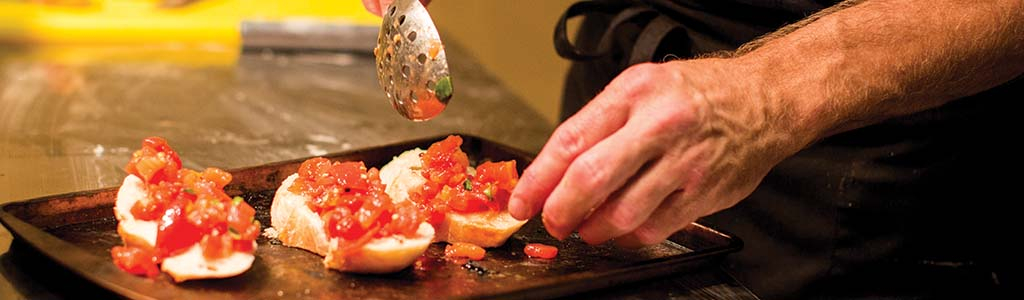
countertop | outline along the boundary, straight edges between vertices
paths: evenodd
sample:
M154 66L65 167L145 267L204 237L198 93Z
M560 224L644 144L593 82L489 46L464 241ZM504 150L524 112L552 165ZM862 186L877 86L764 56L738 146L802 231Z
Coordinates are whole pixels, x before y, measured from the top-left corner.
M116 186L124 177L123 167L144 136L164 136L181 155L185 167L196 169L212 166L231 169L363 148L455 132L472 134L536 154L554 127L502 86L456 45L447 47L456 91L446 112L429 122L408 122L393 110L376 83L372 55L358 52L239 50L207 45L184 47L174 45L128 49L111 47L0 47L0 203ZM0 298L67 298L93 294L106 299L108 292L76 276L60 272L60 267L20 241L13 241L8 229L0 227ZM752 299L756 297L718 268L589 293L587 297L614 298Z

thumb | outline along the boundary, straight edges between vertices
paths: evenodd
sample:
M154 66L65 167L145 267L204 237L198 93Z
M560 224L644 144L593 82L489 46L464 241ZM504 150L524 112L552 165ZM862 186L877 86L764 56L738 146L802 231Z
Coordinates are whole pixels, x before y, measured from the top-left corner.
M369 12L374 14L378 16L381 16L381 1L379 0L362 0L365 9Z
M389 7L389 5L396 0L362 0L364 6L366 10L378 16L382 16L384 10ZM419 0L423 6L427 6L433 0Z

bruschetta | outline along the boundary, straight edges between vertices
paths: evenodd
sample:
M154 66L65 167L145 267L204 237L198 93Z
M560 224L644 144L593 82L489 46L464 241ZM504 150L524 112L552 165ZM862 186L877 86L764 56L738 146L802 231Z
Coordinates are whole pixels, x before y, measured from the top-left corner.
M434 236L434 228L425 221L426 215L415 204L408 202L393 202L386 192L376 168L367 169L362 162L332 162L323 158L314 158L303 162L297 173L291 175L284 180L276 192L271 208L271 223L277 234L277 238L285 245L305 249L324 257L324 267L346 272L361 273L389 273L401 270L409 266L426 251Z
M380 174L381 180L387 184L387 193L396 201L411 201L423 207L429 214L429 221L435 228L434 240L455 243L468 243L484 247L498 247L527 222L515 219L506 211L510 193L518 181L518 174L515 161L485 162L473 168L469 164L468 156L461 150L462 138L453 135L430 146L427 150L411 149L399 155L381 169Z
M196 279L232 277L249 269L254 261L255 241L260 232L260 223L254 219L255 210L240 197L229 197L222 188L231 181L231 174L216 168L209 168L201 172L182 168L180 158L164 139L150 136L143 141L142 149L134 152L126 168L128 173L117 193L114 214L118 222L117 231L124 245L113 247L111 254L115 264L129 273L154 277L162 270L167 273L177 282Z

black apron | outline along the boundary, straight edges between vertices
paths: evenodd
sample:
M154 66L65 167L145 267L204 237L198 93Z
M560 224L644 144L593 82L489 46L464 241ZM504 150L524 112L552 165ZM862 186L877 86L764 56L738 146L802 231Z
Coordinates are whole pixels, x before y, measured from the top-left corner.
M1020 113L1024 94L1024 80L1019 78L997 88L926 111L828 137L775 166L752 195L734 207L699 221L737 235L745 241L745 250L728 257L727 270L764 299L775 298L996 297L1018 282L1016 269L1021 257L1009 244L1019 236L1015 203L1021 200L1018 181L1021 152L1011 143L1021 135L1013 118ZM631 1L592 1L576 3L567 11L556 30L555 45L560 55L574 60L564 87L562 120L573 114L627 66L637 63L689 57L721 50L729 50L833 4L837 1L761 0L635 0ZM575 46L569 43L564 33L565 18L584 16Z

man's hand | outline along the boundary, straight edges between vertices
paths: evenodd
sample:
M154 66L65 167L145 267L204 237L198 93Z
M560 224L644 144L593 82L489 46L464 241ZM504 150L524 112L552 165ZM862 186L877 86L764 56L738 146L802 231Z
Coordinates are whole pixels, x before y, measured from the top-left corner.
M383 9L387 8L391 3L396 0L362 0L365 8L370 12L381 17ZM419 0L425 7L432 1L430 0Z
M526 219L543 209L543 220L548 232L562 240L578 227L580 237L588 243L597 244L617 237L621 245L653 244L661 241L698 218L732 206L750 193L774 165L803 146L806 141L791 141L788 133L771 126L786 118L784 109L769 106L761 97L759 86L729 59L708 59L632 66L617 77L589 104L559 127L534 161L524 173L513 194L509 209L515 218Z
M587 243L601 243L611 239L628 246L657 243L698 218L732 206L750 194L770 168L807 145L826 136L894 117L929 109L1001 84L1024 74L1024 0L997 0L967 3L953 0L867 0L849 2L797 24L741 50L742 56L725 59L704 59L632 66L621 74L584 108L561 125L523 175L510 200L509 209L514 218L526 219L543 210L543 220L550 234L562 240L575 229Z

